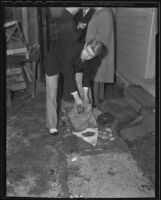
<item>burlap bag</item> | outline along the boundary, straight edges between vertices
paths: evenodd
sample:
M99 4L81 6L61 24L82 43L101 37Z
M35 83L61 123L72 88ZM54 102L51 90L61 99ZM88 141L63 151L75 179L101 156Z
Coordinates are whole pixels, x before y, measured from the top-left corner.
M94 116L92 111L92 107L91 104L87 104L84 109L84 112L82 113L78 113L77 108L76 110L76 105L74 105L72 110L70 111L68 115L72 124L75 129L81 131L86 129L87 128L92 128L96 127L96 120Z

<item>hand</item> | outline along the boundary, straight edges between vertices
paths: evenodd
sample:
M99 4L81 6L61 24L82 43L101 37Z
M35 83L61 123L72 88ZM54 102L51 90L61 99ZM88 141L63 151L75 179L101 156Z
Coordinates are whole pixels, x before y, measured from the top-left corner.
M79 98L75 100L75 109L76 113L82 113L83 111L83 102L81 98Z
M75 98L75 104L78 105L82 105L83 107L83 102L81 98L77 98L76 100Z
M84 100L84 90L83 89L79 89L79 94L82 100L83 98Z
M88 96L85 96L83 100L84 108L88 103L89 105L89 100Z
M86 23L79 22L78 27L77 25L78 30L80 27L80 29L84 29L87 25Z
M84 108L83 103L81 104L75 104L75 112L79 114L83 113L84 112Z
M83 102L79 95L78 94L77 90L76 92L71 93L73 96L75 101L74 108L75 112L78 113L82 113L84 110L83 106Z

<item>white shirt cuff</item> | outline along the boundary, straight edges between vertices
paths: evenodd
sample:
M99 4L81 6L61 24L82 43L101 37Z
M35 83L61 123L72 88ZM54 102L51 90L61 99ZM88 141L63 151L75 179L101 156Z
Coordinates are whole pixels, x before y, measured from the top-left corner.
M88 90L90 88L86 87L83 87L84 90Z
M74 95L77 94L79 93L77 91L70 93Z

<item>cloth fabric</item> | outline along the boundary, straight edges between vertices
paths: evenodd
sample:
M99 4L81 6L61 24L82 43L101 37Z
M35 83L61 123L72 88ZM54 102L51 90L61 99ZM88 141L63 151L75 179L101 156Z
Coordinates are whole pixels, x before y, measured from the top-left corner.
M47 128L51 129L56 128L57 128L57 120L58 122L57 115L57 95L58 79L59 75L49 76L46 75L46 124Z
M104 83L100 82L95 82L94 80L93 87L93 94L94 100L93 101L94 105L98 105L99 101L100 100L104 99L105 89Z
M74 104L74 106L70 113L68 115L71 122L73 126L76 130L82 131L88 128L92 128L96 127L96 120L94 116L92 111L92 107L91 104L87 104L84 110L84 112L80 113L79 114L76 108Z
M77 30L75 21L73 16L69 11L64 8L48 8L46 9L47 11L48 24L49 36L49 51L45 59L45 70L47 67L48 76L50 71L51 72L50 75L54 75L56 73L53 73L55 69L55 65L56 64L52 65L52 63L55 63L55 59L54 57L57 57L52 53L52 49L61 44L61 45L65 45L66 44L70 46L70 44L74 42L78 42L79 35L79 31ZM71 100L73 99L69 92L68 93L68 88L66 84L62 78L63 88L63 97L64 95L66 99ZM63 54L60 54L59 57L61 60L61 55ZM72 51L69 46L69 51ZM58 68L62 66L57 66L56 68ZM56 72L57 73L59 70L56 71ZM66 62L65 60L64 64Z
M48 14L49 24L48 23L49 29L50 48L53 48L51 47L55 46L55 40L57 40L57 43L60 44L65 44L65 43L69 44L74 41L78 41L79 35L80 34L76 27L76 24L73 16L68 10L64 9L62 9L60 15L56 17L55 15L54 17L52 13L50 13Z
M84 96L84 91L82 83L83 75L83 74L84 73L80 72L75 74L75 78L77 83L77 86L79 93L80 96L83 100ZM92 99L91 88L86 87L88 88L86 89L89 89L89 97L90 103L92 103Z
M83 16L83 9L82 9L76 14L74 18L76 22L77 26L79 23L79 22L86 23L87 25L83 30L80 30L79 41L81 43L85 43L86 39L86 34L89 21L91 20L92 16L95 11L94 9L90 8L88 12L87 12L85 16Z
M105 45L107 49L107 53L101 61L101 63L95 76L94 81L99 82L110 83L114 82L114 35L113 18L111 10L108 8L103 8L100 10L96 10L93 15L88 25L88 27L86 35L86 42L88 42L92 39L95 39L99 41L102 41L104 45Z
M98 132L98 128L88 128L83 131L76 132L72 132L73 134L81 138L85 141L93 145L94 146L96 146L97 142ZM89 132L94 134L93 135L88 137L89 136L84 136L82 135Z
M52 11L48 12L49 30L49 40L50 44L49 47L49 51L46 56L44 62L46 77L46 119L47 127L50 128L57 128L57 104L56 97L57 99L58 79L60 72L64 73L66 72L69 66L70 66L69 72L65 76L66 80L67 84L69 81L69 86L70 90L76 90L76 85L73 77L74 75L74 71L72 68L73 60L76 56L77 58L77 53L79 54L82 48L82 47L78 45L76 49L75 48L73 49L75 52L72 51L70 44L78 44L78 38L79 36L77 31L75 22L73 16L68 10L64 9L62 9L57 16L52 14L54 13ZM71 54L67 52L69 52L70 50Z
M74 16L75 22L76 20L76 23L77 27L80 22L82 23L86 23L87 25L83 30L81 29L77 29L80 31L79 42L85 44L86 39L86 35L88 24L91 19L92 16L95 11L95 10L91 8L90 7L88 11L86 10L87 11L85 15L84 14L84 10L82 9L80 9L78 13ZM83 97L83 89L82 82L83 74L84 73L80 72L75 74L75 78L77 83L78 90L81 97Z
M57 74L59 73L63 73L64 80L64 84L68 85L69 91L70 93L76 91L75 73L78 72L83 71L83 79L82 81L83 87L89 87L90 85L90 81L94 76L98 66L100 66L96 63L100 62L100 57L96 57L91 60L85 61L83 64L80 59L80 54L83 48L83 45L77 42L74 42L69 45L70 44L61 44L56 46L49 51L45 59L45 71L48 76L52 76Z

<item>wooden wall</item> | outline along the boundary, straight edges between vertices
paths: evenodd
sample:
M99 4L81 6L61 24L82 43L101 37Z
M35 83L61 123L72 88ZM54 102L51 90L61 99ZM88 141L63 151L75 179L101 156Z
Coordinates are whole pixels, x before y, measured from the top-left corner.
M116 20L116 27L117 61L117 72L130 82L137 82L138 80L155 78L155 50L156 18L156 10L153 8L117 8L115 12Z
M22 13L21 9L22 11L21 7L5 7L5 20L6 22L10 21L15 20L21 21L22 19Z
M32 46L36 43L38 43L38 19L37 8L35 7L22 7L22 20L23 28L23 32L25 36L26 41L28 44L28 46Z
M34 43L38 42L38 20L37 7L6 7L5 10L5 22L16 20L18 20L19 21L23 32L26 40L29 45L30 46L34 45Z

